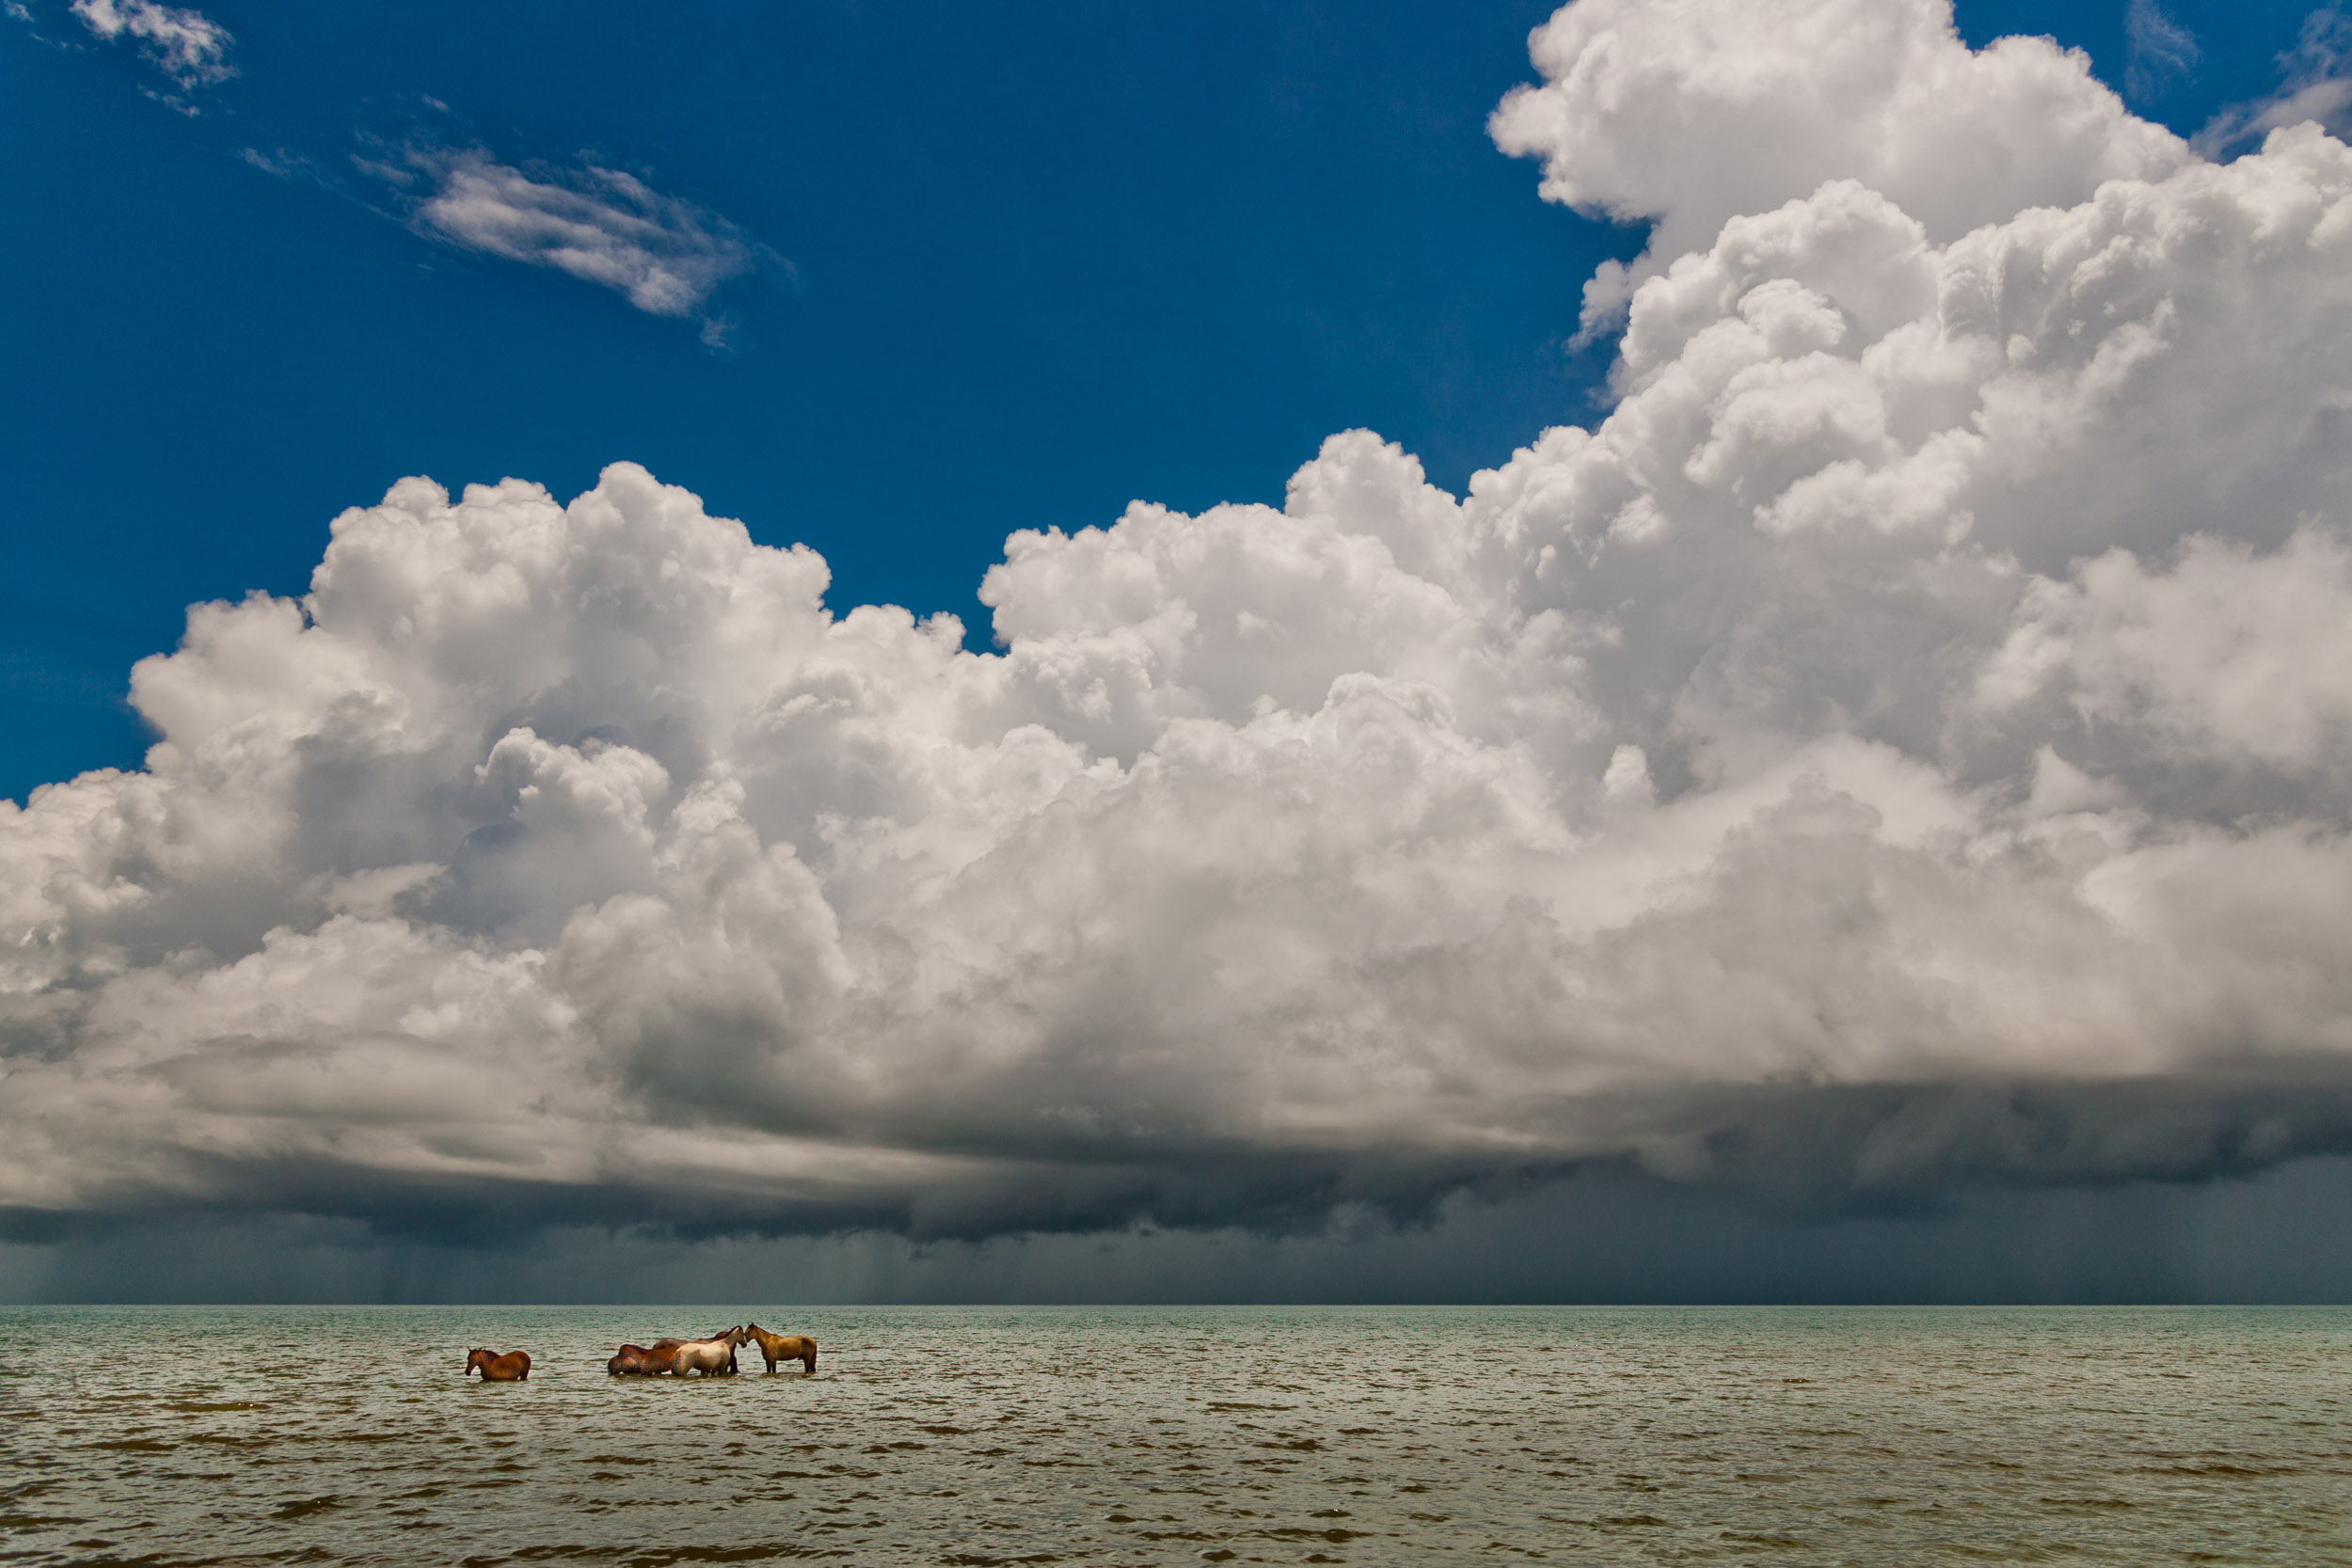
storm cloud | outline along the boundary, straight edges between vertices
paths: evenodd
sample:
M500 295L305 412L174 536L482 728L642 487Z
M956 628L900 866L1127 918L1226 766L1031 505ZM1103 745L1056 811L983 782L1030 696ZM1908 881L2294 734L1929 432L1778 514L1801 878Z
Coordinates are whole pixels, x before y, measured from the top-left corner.
M627 462L567 504L517 479L451 494L421 477L340 516L307 595L196 606L180 649L136 667L132 700L159 737L141 771L91 773L0 808L0 1205L19 1237L164 1212L300 1214L441 1229L657 1225L688 1236L886 1231L921 1241L1157 1227L1319 1235L1336 1213L1426 1221L1469 1193L1528 1193L1597 1170L1788 1215L1878 1221L1945 1212L1966 1195L2244 1176L2352 1147L2352 149L2303 122L2221 164L2146 122L2045 40L1966 49L1940 3L1576 0L1534 38L1543 78L1497 111L1501 146L1542 160L1548 197L1657 227L1648 252L1587 289L1587 329L1622 330L1607 417L1550 430L1452 496L1373 433L1334 435L1291 479L1286 503L1180 514L1141 501L1102 529L1016 532L982 585L999 651L971 654L953 617L827 608L821 558L771 546Z

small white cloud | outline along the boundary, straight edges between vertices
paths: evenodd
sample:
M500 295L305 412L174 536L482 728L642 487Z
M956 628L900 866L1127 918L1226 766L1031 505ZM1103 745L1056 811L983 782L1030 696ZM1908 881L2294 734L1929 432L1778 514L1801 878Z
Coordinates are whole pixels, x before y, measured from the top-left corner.
M152 0L72 0L70 10L98 38L112 42L127 36L138 41L145 55L183 90L216 85L237 74L227 58L234 39L226 28L194 9L161 5Z
M499 162L484 150L411 144L384 157L358 161L361 170L391 186L417 232L469 251L558 270L621 293L641 311L670 317L695 317L720 284L755 269L761 248L729 220L689 201L659 192L634 175L587 160L566 170L535 164L527 169ZM724 338L725 325L715 318L705 322L705 340Z

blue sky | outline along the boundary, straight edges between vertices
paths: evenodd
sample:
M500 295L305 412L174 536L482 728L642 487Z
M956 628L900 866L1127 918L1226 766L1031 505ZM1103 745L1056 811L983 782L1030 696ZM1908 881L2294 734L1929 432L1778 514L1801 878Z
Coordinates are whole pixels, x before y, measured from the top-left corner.
M1569 353L1579 286L1599 258L1638 250L1640 237L1532 199L1534 168L1497 153L1483 126L1503 90L1531 77L1524 40L1549 6L1260 3L1170 6L679 5L661 13L494 4L328 7L215 4L237 75L167 106L172 86L127 42L103 45L56 0L30 0L0 36L0 191L21 239L0 255L7 570L0 604L0 794L138 758L147 732L122 701L131 662L174 644L188 603L304 587L332 515L415 472L455 485L517 474L570 496L616 457L637 460L771 542L807 541L833 565L834 607L883 601L961 615L976 647L989 636L974 590L1012 528L1104 524L1136 497L1193 510L1223 499L1270 499L1327 433L1364 425L1406 445L1450 488L1556 422L1589 421L1608 346ZM734 323L724 349L602 287L420 237L353 161L416 139L571 170L593 159L721 217L778 259L719 288L708 304ZM2148 77L2135 107L2185 132L2272 87L2304 7L2185 0L2167 13L2196 39L2194 64ZM2042 32L2085 50L2119 86L2131 64L2122 4L1962 4L1966 38ZM249 148L294 171L276 178L240 156Z

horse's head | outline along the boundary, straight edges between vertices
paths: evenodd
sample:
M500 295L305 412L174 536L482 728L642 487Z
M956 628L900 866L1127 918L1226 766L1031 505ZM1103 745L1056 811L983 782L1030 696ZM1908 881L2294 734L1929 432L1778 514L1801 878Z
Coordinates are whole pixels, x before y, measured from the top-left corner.
M469 1351L465 1367L466 1373L469 1374L479 1366L486 1366L492 1357L492 1353L485 1349L477 1347Z
M744 1326L742 1331L746 1337L746 1342L760 1339L767 1337L767 1332L755 1323L747 1323Z
M743 1325L739 1325L729 1330L725 1338L730 1348L738 1348L751 1341L752 1336L750 1329Z

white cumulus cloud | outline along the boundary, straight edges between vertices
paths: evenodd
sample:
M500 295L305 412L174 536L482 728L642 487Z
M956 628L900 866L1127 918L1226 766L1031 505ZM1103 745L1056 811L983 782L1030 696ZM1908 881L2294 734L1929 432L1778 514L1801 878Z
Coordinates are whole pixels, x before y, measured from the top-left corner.
M1551 430L1453 496L1371 433L1335 435L1292 479L1284 504L1181 514L1139 501L1105 528L1017 532L982 586L1001 651L970 654L953 619L826 607L827 570L623 463L568 504L520 480L451 494L420 478L341 516L306 596L197 606L180 649L138 665L132 696L159 736L143 769L88 774L0 809L0 1207L29 1230L46 1214L192 1205L781 1229L883 1226L929 1236L1158 1223L1283 1227L1354 1203L1421 1212L1449 1189L1603 1162L1804 1206L1925 1201L1965 1182L2199 1179L2352 1146L2352 149L2304 124L2227 166L2198 161L2044 43L1965 51L1937 7L1577 1L1536 39L1547 85L1510 101L1498 124L1545 154L1553 193L1661 220L1628 311L1608 417Z
M1726 219L1806 195L1829 179L1855 179L1890 198L1941 242L2033 205L2074 205L2109 178L2154 178L2180 166L2190 153L2168 130L2131 116L2113 91L2091 76L2088 56L2039 38L2004 38L1981 52L1968 49L1954 30L1949 0L1577 0L1534 32L1530 49L1545 82L1513 90L1495 112L1490 129L1503 150L1542 159L1544 197L1599 215L1656 222L1651 246L1630 269L1610 265L1586 288L1587 330L1605 325L1641 280L1682 253L1704 246Z

